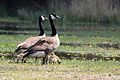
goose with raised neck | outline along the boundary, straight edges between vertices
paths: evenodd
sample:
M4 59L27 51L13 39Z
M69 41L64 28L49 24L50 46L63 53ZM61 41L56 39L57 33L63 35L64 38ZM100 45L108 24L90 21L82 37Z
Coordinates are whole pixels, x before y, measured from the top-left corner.
M46 37L44 30L42 26L42 23L43 21L49 19L45 16L39 16L39 28L40 32L38 36L30 37L23 42L19 44L16 50L14 51L17 52L22 52L31 46L42 38Z

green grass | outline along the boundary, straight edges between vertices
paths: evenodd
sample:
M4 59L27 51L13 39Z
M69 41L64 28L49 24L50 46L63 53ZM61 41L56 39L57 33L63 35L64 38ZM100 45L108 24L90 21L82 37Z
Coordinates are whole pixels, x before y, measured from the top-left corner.
M60 36L61 40L65 41L66 42L76 42L83 43L88 44L86 43L94 44L104 42L119 43L120 43L119 39L120 41L120 32L108 31L83 31L79 32L67 32L63 34L70 35L72 36Z
M20 43L25 40L28 36L22 35L1 35L0 38L1 39L0 44L0 51L3 52L14 52L14 51L16 48L18 43Z
M88 44L92 44L92 46L76 46L78 47L71 46L67 46L61 45L58 49L58 51L79 51L80 53L93 52L97 52L98 54L107 55L115 56L119 54L120 52L120 50L113 49L107 50L97 47L95 44L104 42L115 43L120 43L120 32L108 31L91 31L85 32L87 31L82 31L80 32L60 32L60 41L63 42L71 43L75 42L73 43ZM31 36L32 36L36 35L34 30L33 32L31 30L30 33L32 33L34 34L28 35L21 35L23 34L17 35L0 35L0 52L14 52L14 51L19 43L23 42L25 39ZM25 31L23 32L29 33L29 32L30 31ZM17 32L19 32L18 30Z
M84 46L80 47L68 46L60 46L58 50L59 51L66 51L77 52L76 55L77 53L84 54L91 53L97 55L104 56L109 57L107 56L111 57L115 57L120 55L120 50L112 49L108 50L102 49L104 48L94 47ZM74 54L76 53L71 53Z
M111 61L106 62L104 61L97 61L99 62L91 61L87 61L71 60L62 60L62 64L60 65L52 65L48 64L50 65L41 66L41 64L39 63L35 63L31 61L31 63L9 63L9 62L5 60L1 60L3 61L0 61L0 79L7 79L24 80L62 80L60 79L64 80L68 79L73 80L77 80L78 78L81 79L85 79L81 76L84 76L89 75L87 76L97 75L99 78L102 74L104 78L105 76L111 74L109 75L114 75L117 77L115 78L119 77L120 73L120 64L119 62ZM118 76L116 76L117 74Z
M92 76L93 78L93 80L98 80L98 78L103 79L103 80L106 79L107 80L106 77L111 78L109 79L114 80L114 77L111 76L114 76L119 80L120 70L120 62L116 61L101 61L85 60L87 61L81 60L62 60L62 64L60 65L49 65L41 66L41 63L34 63L33 59L29 59L28 62L30 63L9 63L9 60L2 59L1 61L0 59L0 79L4 80L5 79L10 80L14 79L12 80L67 80L65 79L74 80L79 80L86 79L91 80ZM117 50L112 48L109 50L105 50L94 45L97 43L105 42L116 43L120 43L120 32L114 32L108 31L104 32L100 31L88 32L84 31L86 32L81 31L83 32L60 32L60 41L63 42L71 43L76 42L74 43L88 44L88 43L93 45L91 46L79 46L73 47L75 46L69 46L61 45L58 49L58 51L78 51L83 54L85 54L91 52L96 52L97 55L108 56L117 56L120 54L120 50ZM35 32L31 32L29 33L34 33L30 35L21 35L23 34L17 35L0 35L0 52L14 52L18 44L25 40L28 37L36 35ZM29 34L28 30L24 32L28 32Z

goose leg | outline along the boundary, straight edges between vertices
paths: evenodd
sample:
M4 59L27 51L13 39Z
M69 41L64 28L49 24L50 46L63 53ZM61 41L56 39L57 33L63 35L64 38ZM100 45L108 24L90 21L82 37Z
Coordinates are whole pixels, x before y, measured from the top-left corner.
M43 60L42 62L43 66L45 64L47 64L48 58L48 54L46 54L44 58L43 56Z
M45 57L43 57L42 64L43 66L45 63Z

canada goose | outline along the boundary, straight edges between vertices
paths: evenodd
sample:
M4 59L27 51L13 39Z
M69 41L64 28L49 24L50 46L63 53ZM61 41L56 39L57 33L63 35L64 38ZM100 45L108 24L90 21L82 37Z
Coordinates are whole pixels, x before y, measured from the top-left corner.
M28 56L31 56L36 55L36 58L39 54L39 56L43 56L43 63L44 65L46 61L45 61L47 57L48 53L49 54L59 47L60 43L60 42L56 29L54 25L53 20L57 18L61 18L60 17L54 14L50 14L49 16L50 26L51 24L52 33L50 37L46 37L41 39L38 41L33 45L27 49L24 53L28 52L27 53L27 54L23 56L24 58Z
M39 29L40 31L39 36L33 37L31 37L25 40L24 42L20 43L15 51L16 52L22 52L28 48L35 43L40 39L46 37L46 36L43 29L42 25L42 21L49 19L48 18L44 16L39 16Z

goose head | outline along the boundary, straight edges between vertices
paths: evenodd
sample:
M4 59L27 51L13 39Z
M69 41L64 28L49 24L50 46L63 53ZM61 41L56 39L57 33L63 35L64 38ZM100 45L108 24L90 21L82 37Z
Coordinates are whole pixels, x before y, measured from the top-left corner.
M41 16L39 16L39 21L41 22L49 19L45 16L43 15Z

